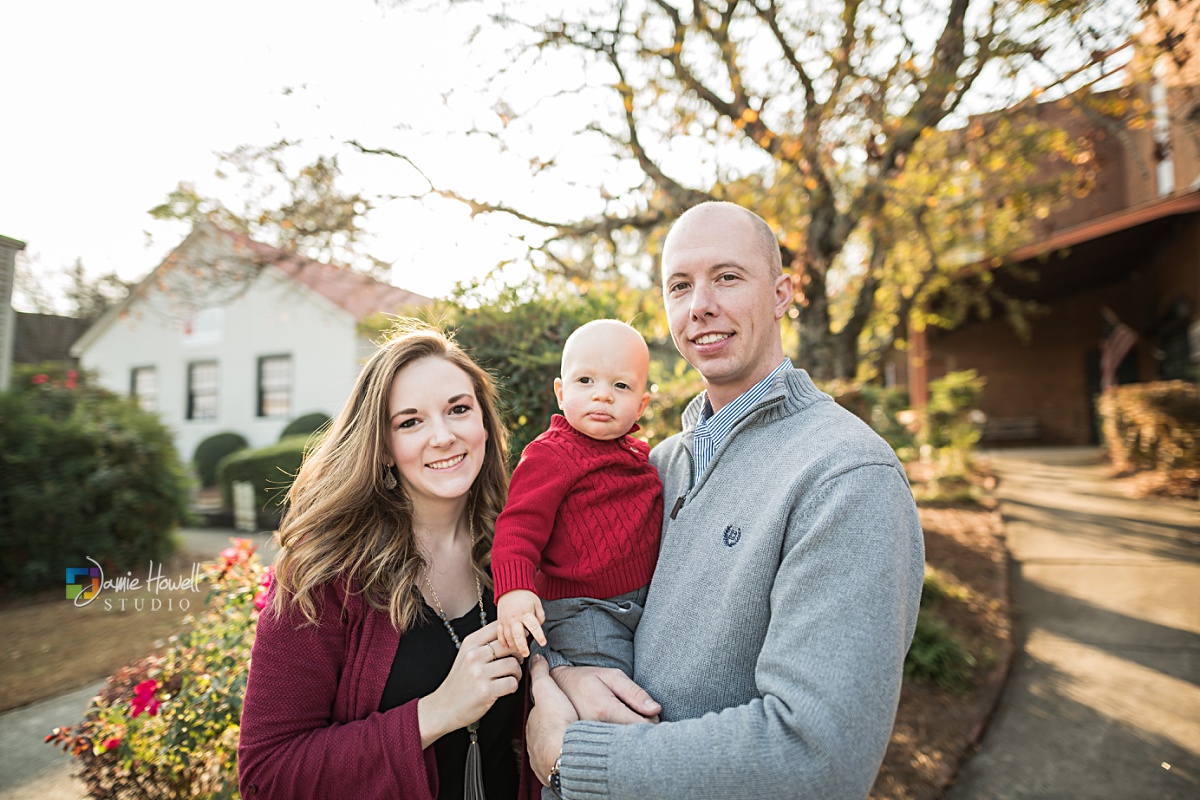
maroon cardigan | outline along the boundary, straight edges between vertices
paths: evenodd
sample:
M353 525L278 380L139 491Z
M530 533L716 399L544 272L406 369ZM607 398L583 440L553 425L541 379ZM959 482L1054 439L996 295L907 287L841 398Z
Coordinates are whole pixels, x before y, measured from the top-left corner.
M239 787L242 797L293 798L432 800L437 796L438 780L434 748L421 749L416 699L384 713L378 709L400 639L386 614L373 609L359 595L326 585L315 598L321 624L298 627L294 620L280 620L267 604L259 618L242 713L238 755ZM537 800L541 788L524 759L519 797ZM523 724L516 734L523 740Z

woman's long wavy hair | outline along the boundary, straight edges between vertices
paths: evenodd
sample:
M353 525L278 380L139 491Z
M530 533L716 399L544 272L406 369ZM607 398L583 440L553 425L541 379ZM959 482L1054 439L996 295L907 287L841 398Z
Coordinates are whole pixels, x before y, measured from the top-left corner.
M348 593L360 593L371 608L388 613L392 624L403 632L424 613L418 585L426 563L414 540L411 502L401 481L394 490L384 487L390 418L388 399L394 377L405 367L423 358L436 357L451 362L470 376L488 438L483 465L468 494L467 506L475 536L471 553L473 568L483 585L492 586L488 574L495 521L508 496L507 436L497 409L497 393L491 376L441 331L420 321L406 319L398 321L359 374L351 396L318 445L308 453L288 494L288 506L278 534L283 548L277 560L272 610L276 615L299 611L308 623L319 623L315 594L328 584L342 584Z

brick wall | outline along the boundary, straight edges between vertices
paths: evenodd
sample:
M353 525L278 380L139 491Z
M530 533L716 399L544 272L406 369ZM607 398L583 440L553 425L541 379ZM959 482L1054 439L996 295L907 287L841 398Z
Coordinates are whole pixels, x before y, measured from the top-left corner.
M1146 267L1132 271L1119 282L1088 290L1048 305L1045 312L1030 318L1031 341L1023 342L1004 319L970 323L954 331L932 333L929 338L929 376L931 380L953 370L974 369L988 379L980 405L990 417L1036 417L1040 420L1043 444L1086 444L1093 439L1092 398L1097 388L1098 355L1103 326L1100 310L1106 306L1141 334L1129 379L1143 381L1160 379L1161 365L1154 355L1158 343L1153 335L1157 325L1170 313L1172 304L1182 298L1190 304L1191 322L1200 319L1200 215L1180 218ZM903 384L904 369L896 369Z

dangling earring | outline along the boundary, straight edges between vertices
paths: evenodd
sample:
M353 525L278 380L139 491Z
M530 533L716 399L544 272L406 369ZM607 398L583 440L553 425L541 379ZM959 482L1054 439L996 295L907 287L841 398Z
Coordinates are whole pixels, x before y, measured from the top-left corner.
M395 474L390 466L385 466L385 473L383 483L385 488L390 491L395 489L397 486L397 480Z

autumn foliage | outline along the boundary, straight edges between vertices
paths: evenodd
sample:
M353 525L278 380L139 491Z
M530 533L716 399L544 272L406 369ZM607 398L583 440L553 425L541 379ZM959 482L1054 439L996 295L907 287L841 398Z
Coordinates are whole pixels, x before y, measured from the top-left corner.
M1098 403L1103 434L1114 469L1121 473L1151 471L1158 474L1161 486L1168 490L1184 488L1193 496L1200 487L1200 386L1183 381L1132 384L1112 387L1100 396Z

